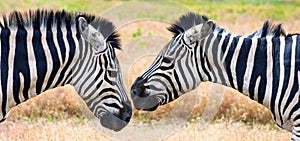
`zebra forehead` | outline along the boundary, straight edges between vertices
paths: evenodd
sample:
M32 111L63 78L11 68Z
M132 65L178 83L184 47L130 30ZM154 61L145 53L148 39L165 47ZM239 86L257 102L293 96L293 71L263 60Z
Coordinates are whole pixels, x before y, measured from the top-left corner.
M85 17L86 21L98 30L103 36L106 40L108 42L115 48L120 49L120 41L119 36L113 23L106 19L102 17L89 14L86 13L68 12L64 10L56 10L58 11L50 10L42 10L38 9L36 10L18 11L14 11L6 15L2 15L2 20L0 23L0 27L3 29L7 29L12 27L20 29L31 28L38 29L43 28L50 29L54 27L59 28L63 26L69 29L76 27L78 30L78 17Z
M171 24L171 26L167 29L174 34L174 37L184 32L192 27L196 25L201 24L209 20L209 18L208 17L204 15L200 15L196 13L192 12L189 12L189 13L182 15L178 20ZM213 29L215 27L214 25Z

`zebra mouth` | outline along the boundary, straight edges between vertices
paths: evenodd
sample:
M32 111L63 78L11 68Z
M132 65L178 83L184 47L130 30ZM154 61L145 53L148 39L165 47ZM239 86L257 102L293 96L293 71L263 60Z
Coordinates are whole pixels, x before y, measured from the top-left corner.
M134 94L131 94L133 103L135 108L138 110L153 111L157 109L159 105L159 102L155 96L140 97Z
M117 132L118 131L122 130L128 123L127 121L121 120L121 119L117 117L112 114L107 114L103 115L100 119L100 122L103 127L110 129Z
M100 121L101 125L107 128L115 131L119 131L123 129L129 122L132 116L132 108L130 103L126 103L128 104L123 104L123 108L121 110L120 108L120 113L118 114L107 113L103 115L100 119Z

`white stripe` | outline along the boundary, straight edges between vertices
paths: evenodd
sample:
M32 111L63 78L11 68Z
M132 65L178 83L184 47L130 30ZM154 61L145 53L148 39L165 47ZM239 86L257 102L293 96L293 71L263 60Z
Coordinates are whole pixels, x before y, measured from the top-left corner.
M206 64L204 59L204 62L201 62L200 58L203 57L204 57L205 51L204 47L203 49L202 47L202 52L200 52L201 44L199 43L198 47L199 51L197 49L197 51L201 53L198 53L197 59L200 59L196 61L199 61L199 66L198 67L200 74L204 80L208 80L208 76L204 72L203 68L201 64L205 65ZM202 39L203 45L203 47L206 43L207 39L206 37L203 41Z
M283 117L288 117L288 116L291 112L292 108L298 104L299 98L300 89L299 88L297 92L296 92L294 97L291 103L286 103L282 104L285 105L287 104L288 106L285 113L281 113L285 116ZM297 74L298 82L298 86L300 83L300 71L298 71ZM299 113L296 115L293 113L291 117L292 119L296 119L295 118ZM296 109L298 110L293 112L296 112L300 110L300 109Z
M62 80L59 85L62 85L63 82L67 77L70 72L73 68L74 65L77 61L79 57L80 50L79 49L79 43L76 36L76 29L72 30L72 37L75 44L75 46L71 48L75 48L74 56L73 57L72 61L69 66L67 70L65 71L65 75L63 79ZM70 46L68 41L67 41L68 49L70 50L71 47ZM70 58L69 54L68 57ZM97 64L92 64L95 65Z
M58 80L62 71L66 65L68 61L70 48L69 49L69 44L67 38L67 32L65 27L61 27L61 29L63 40L65 47L65 59L64 61L61 65L55 76L53 81L50 87L50 88L54 87ZM60 48L60 46L56 46L56 49ZM62 53L60 52L61 53L57 56L61 56ZM58 85L59 86L61 85L61 81ZM54 39L56 42L58 41ZM66 76L66 73L65 74Z
M207 54L208 53L208 49L207 52L204 47L203 50L202 56L204 61L204 63L203 61L204 66L208 72L208 76L206 74L206 79L203 80L208 80L208 77L209 75L212 79L211 81L213 81L213 78L212 77L213 75L211 71L209 71L210 69L208 66L208 62L206 60L208 59L205 59L209 56L204 57L206 52ZM205 38L205 40L203 46L206 47L207 47L207 44L208 38ZM204 72L203 74L205 74Z
M266 88L265 95L263 101L263 105L264 105L270 109L270 103L272 94L273 82L273 60L272 45L273 47L272 42L272 37L268 36L267 38L266 36L267 44L267 62L266 79L267 77L266 82Z
M223 73L219 75L223 75L223 77L225 80L225 82L218 82L221 84L225 85L229 83L228 76L227 77L227 72L224 65L226 64L223 62L222 61L223 55L224 55L222 50L222 46L224 43L225 38L228 34L223 32L222 35L220 42L218 44L218 48L217 61L219 61L215 63L220 63L217 65L219 65L221 70L219 71ZM224 83L226 84L223 84Z
M46 38L47 32L46 34L46 29L41 27L40 32L41 30L41 39L42 47L44 51L46 59L47 67L46 73L42 87L41 91L44 91L47 85L47 83L49 80L50 75L53 69L53 61L49 47L47 43Z
M63 41L65 44L66 53L65 62L63 68L67 66L64 66L67 64L70 57L70 47L69 43L67 39L67 30L65 26L63 27L62 27L61 31L62 29ZM62 84L63 80L62 78L62 80L59 84L58 86L60 86ZM68 71L65 71L64 78L65 78L67 74L66 72ZM59 77L59 75L55 75L58 77ZM57 81L56 79L55 82Z
M37 64L36 60L32 43L33 38L33 34L34 30L32 28L28 28L30 29L27 29L27 45L28 59L30 74L30 88L28 94L28 96L29 98L35 96L36 94L36 90L37 76L38 78L37 73Z
M277 105L279 104L280 96L282 92L284 80L285 71L284 68L285 70L284 62L284 58L285 42L285 37L281 36L283 37L278 38L280 39L280 54L279 63L280 69L279 82L278 91L276 95L275 103L274 112L275 115L274 115L276 119L276 122L280 125L282 124L280 120L279 109L279 107Z
M204 46L209 48L207 49L208 53L208 56L206 57L210 58L209 61L210 59L210 64L212 68L212 72L210 73L215 74L215 78L214 75L211 75L213 79L212 78L212 82L219 82L220 80L220 78L218 76L218 71L216 67L214 60L213 62L213 57L217 57L216 55L218 54L213 54L213 46L217 36L214 34L212 34L213 36L211 40L210 39L210 44L208 46Z
M83 90L82 88L80 92L78 88L85 83L84 81L86 77L88 77L89 72L88 71L86 68L91 61L92 60L86 59L90 57L87 57L85 58L82 60L80 61L84 61L83 62L81 66L79 66L80 71L79 69L78 73L73 75L74 76L72 80L73 82L77 82L76 86L74 86L79 94L83 94L82 90ZM86 47L85 47L87 52L87 56L92 54L91 51L91 47L90 46L88 43ZM90 49L88 49L86 48L90 48ZM102 62L104 61L102 60L101 60Z
M231 35L228 42L226 49L224 53L224 55L222 59L223 64L224 63L227 56L229 50L234 37L235 36Z
M10 29L11 33L9 39L9 46L8 63L8 69L7 92L7 100L6 111L9 111L11 106L12 107L16 105L16 104L13 97L13 71L15 56L16 42L16 34L17 30L15 29Z
M230 68L232 75L233 82L234 88L238 89L237 82L237 75L236 73L237 61L240 50L243 43L244 39L242 36L241 38L239 38L238 42L233 54L230 66Z
M23 91L24 87L24 77L22 73L20 72L19 71L20 85L19 92L19 96L20 102L23 102L25 100ZM28 94L29 95L30 95L29 91Z
M76 36L77 30L76 32L76 28L72 29L74 28L70 29L72 30L72 37L74 41L75 45L75 53L72 61L70 65L68 71L67 69L66 74L67 74L69 74L72 69L73 72L72 73L76 71L78 67L78 64L75 69L75 67L74 67L76 63L77 63L79 59L80 51L79 42ZM70 76L70 77L67 81L70 79L72 79L72 76ZM63 79L66 79L67 75L64 76L66 77ZM73 73L72 75L74 75Z
M61 51L58 43L57 36L57 28L51 28L52 32L53 36L52 34L53 38L53 41L57 51L59 60L60 61L60 65L64 64L63 63Z
M260 77L259 75L255 82L254 93L254 100L257 101L258 101L258 90L261 79L261 75Z
M254 65L254 60L255 54L257 47L257 42L258 38L252 38L252 42L249 52L247 61L246 70L244 75L243 92L245 95L249 96L249 88L250 80L251 78Z
M290 71L290 75L289 79L288 86L284 94L283 101L282 99L282 104L280 105L281 109L280 108L282 114L283 112L283 111L286 101L287 103L288 97L288 96L291 92L292 87L294 82L294 78L295 64L295 58L296 42L296 36L292 36L292 39L293 43L292 41L291 55L291 59L290 63L291 63Z

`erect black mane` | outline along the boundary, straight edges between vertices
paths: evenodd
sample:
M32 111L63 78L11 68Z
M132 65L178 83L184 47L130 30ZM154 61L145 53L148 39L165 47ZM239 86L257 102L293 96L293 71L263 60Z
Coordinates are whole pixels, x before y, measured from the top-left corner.
M188 13L183 15L169 27L168 30L174 34L174 37L180 34L194 26L205 22L206 21L210 20L209 19L208 17L204 15L200 15L196 13L192 12L190 12ZM213 30L215 27L214 25Z
M272 24L272 22L268 21L266 21L263 26L261 32L261 37L267 37L265 36L269 35L277 37L282 36L280 35L286 36L286 34L281 24Z
M50 29L54 27L56 28L60 28L61 26L65 26L67 30L70 30L73 26L74 28L75 26L78 31L78 18L80 17L84 17L87 21L90 24L94 27L100 32L101 32L106 41L111 44L111 46L115 48L120 49L120 41L119 34L114 30L116 29L112 22L111 22L104 18L100 17L96 17L96 16L85 13L66 12L65 10L54 11L52 10L41 10L37 9L39 10L29 10L24 12L16 11L12 12L7 16L9 17L3 16L3 20L4 21L0 22L0 26L2 29L13 28L23 29L32 27L34 29L39 29L41 28Z

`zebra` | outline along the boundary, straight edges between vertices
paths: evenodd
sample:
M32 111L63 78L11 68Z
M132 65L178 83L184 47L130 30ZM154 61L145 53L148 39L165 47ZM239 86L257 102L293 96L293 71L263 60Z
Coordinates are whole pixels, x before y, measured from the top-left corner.
M1 66L0 79L0 108L0 118L2 122L6 119L11 108L47 90L60 86L69 84L73 86L76 91L85 102L90 111L97 117L102 126L115 131L119 131L125 127L131 118L132 112L132 108L123 83L120 67L115 53L115 49L121 49L119 35L116 31L113 23L104 18L97 16L84 13L67 12L64 10L47 10L35 9L37 10L15 11L3 16L0 26L0 62Z
M274 120L279 127L292 132L291 140L300 140L300 104L299 100L300 68L300 34L287 34L283 29L281 24L274 24L269 21L265 22L262 28L249 35L237 35L219 26L212 20L205 16L190 12L182 16L167 29L174 34L171 40L162 50L154 61L135 81L131 88L131 95L135 108L142 110L153 111L160 105L167 104L182 95L196 88L202 81L208 81L221 84L225 86L231 87L268 108L271 112Z

